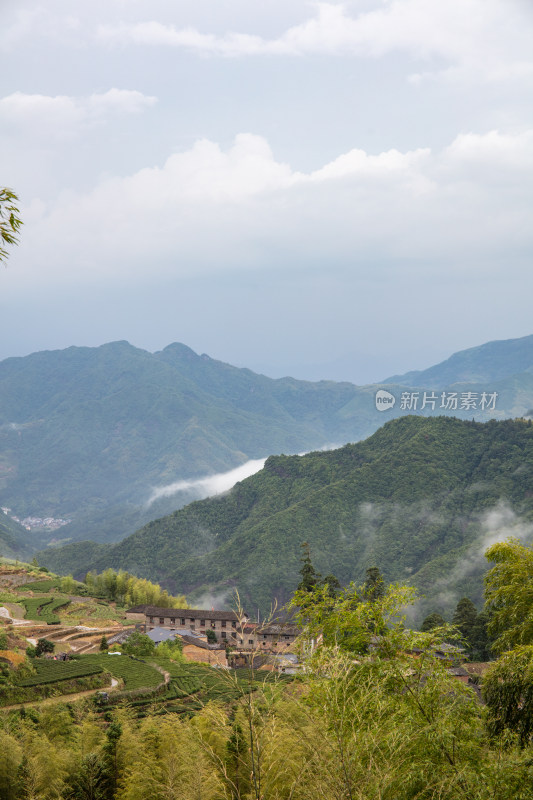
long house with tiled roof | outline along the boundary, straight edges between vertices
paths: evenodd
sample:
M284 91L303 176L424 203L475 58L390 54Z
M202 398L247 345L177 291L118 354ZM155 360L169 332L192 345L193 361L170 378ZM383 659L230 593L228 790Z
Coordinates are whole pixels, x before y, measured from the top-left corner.
M190 631L194 634L205 634L209 629L214 632L218 643L227 644L240 649L278 650L281 645L285 648L291 645L299 634L298 628L290 623L272 623L260 626L256 623L250 622L246 613L240 618L235 611L223 611L188 609L173 609L144 605L140 605L129 609L125 616L142 624L146 633L156 628L160 628L171 631L178 631L182 639L184 631Z
M146 605L141 605L128 609L127 616L131 619L144 622L145 631L148 632L154 628L165 628L171 630L178 630L188 629L194 632L203 633L210 629L214 632L218 641L234 645L243 645L244 631L248 618L245 613L241 618L233 611L223 611L188 609L172 609Z

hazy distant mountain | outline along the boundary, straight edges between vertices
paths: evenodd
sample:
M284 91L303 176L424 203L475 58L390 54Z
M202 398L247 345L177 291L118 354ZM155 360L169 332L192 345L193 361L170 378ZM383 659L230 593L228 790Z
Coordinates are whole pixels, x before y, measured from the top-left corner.
M529 542L533 537L533 423L520 420L481 424L443 417L428 419L412 416L391 421L367 440L328 452L269 458L263 470L240 483L225 497L195 502L169 516L156 520L116 545L98 546L92 551L88 542L48 551L40 557L46 565L61 571L76 571L80 564L100 570L110 566L163 582L170 589L187 592L192 600L215 596L229 600L235 586L249 609L268 609L274 596L284 603L297 585L301 543L308 540L316 567L323 575L334 573L342 582L361 581L368 566L379 565L388 581L410 581L426 595L418 611L451 608L464 593L481 602L484 550L490 542L513 534Z
M517 374L526 372L533 373L533 334L517 339L494 341L458 352L439 364L422 371L412 371L402 375L396 375L386 379L385 383L392 383L412 387L429 387L441 389L456 383L472 383L490 385Z
M345 409L358 394L354 385L322 382L316 384L289 379L275 380L198 355L184 345L175 344L154 355L122 341L96 348L72 347L62 351L42 352L23 358L11 358L0 363L0 503L11 507L20 518L30 514L73 519L70 525L52 534L40 533L41 540L88 537L117 540L154 515L175 509L175 502L148 512L142 508L155 486L227 470L253 458L265 457L272 452L296 452L357 438L375 427L371 393L366 408Z
M30 516L70 519L70 524L54 529L34 528L31 540L37 548L52 543L91 539L101 542L117 541L157 516L163 516L199 496L188 490L146 506L154 488L229 470L251 459L282 453L296 453L361 440L390 418L414 413L428 415L447 414L476 421L522 415L533 406L532 336L522 340L494 343L456 354L448 362L458 365L452 370L444 364L398 383L364 386L326 381L314 383L286 378L276 380L197 354L183 344L172 344L155 355L121 341L94 348L73 347L60 351L48 351L0 362L0 505L9 506L20 519ZM498 394L494 407L459 402L469 391L479 399L488 391ZM376 392L382 387L395 400L381 410L376 409ZM445 401L448 380L457 394L455 404ZM419 393L412 403L407 401L414 387ZM425 389L433 401L424 404Z

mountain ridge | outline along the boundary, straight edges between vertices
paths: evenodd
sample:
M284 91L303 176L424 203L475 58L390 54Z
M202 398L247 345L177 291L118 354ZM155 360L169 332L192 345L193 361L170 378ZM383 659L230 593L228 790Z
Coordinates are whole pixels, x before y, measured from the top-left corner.
M458 383L482 383L488 381L498 381L526 372L533 371L533 334L515 339L495 340L470 348L453 353L449 358L424 370L416 370L387 378L384 383L398 383L407 386L433 386L440 389ZM476 364L473 372L472 363Z

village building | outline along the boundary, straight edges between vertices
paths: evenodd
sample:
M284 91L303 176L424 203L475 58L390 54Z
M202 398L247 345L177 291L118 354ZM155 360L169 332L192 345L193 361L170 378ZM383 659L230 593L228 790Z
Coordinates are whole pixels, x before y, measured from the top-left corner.
M294 625L283 623L272 623L261 627L257 627L255 631L255 648L263 650L267 649L275 651L280 650L286 651L289 646L292 645L300 633L300 630Z
M172 609L146 605L130 608L126 614L128 618L142 623L146 634L155 628L161 628L173 631L180 631L187 630L194 633L206 634L208 630L212 630L216 637L217 642L234 646L242 646L244 642L244 631L248 621L246 613L241 618L233 611L223 611L188 609Z
M247 614L240 617L233 611L223 611L188 609L172 609L146 605L140 605L129 609L126 614L129 619L141 624L143 631L149 635L152 631L157 630L157 637L165 637L164 631L177 633L181 638L188 634L205 637L210 629L215 635L217 644L226 645L240 650L285 651L292 645L300 632L296 626L289 623L273 622L263 625L249 621Z
M181 640L183 657L188 661L200 662L212 665L227 667L227 661L225 645L221 643L213 644L208 643L206 635L194 632L189 629L178 629L173 631L166 628L157 627L149 631L147 635L157 646L162 642L175 640L176 638Z

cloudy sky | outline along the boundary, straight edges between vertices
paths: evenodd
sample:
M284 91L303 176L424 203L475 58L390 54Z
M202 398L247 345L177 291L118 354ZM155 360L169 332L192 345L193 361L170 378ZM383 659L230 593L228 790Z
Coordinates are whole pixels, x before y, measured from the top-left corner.
M316 3L299 0L90 0L3 0L0 36L0 184L19 193L24 226L20 243L0 272L0 358L41 350L125 339L152 352L176 340L211 356L275 376L347 379L361 384L409 369L426 367L467 346L532 334L533 255L533 5L530 0L360 0Z

